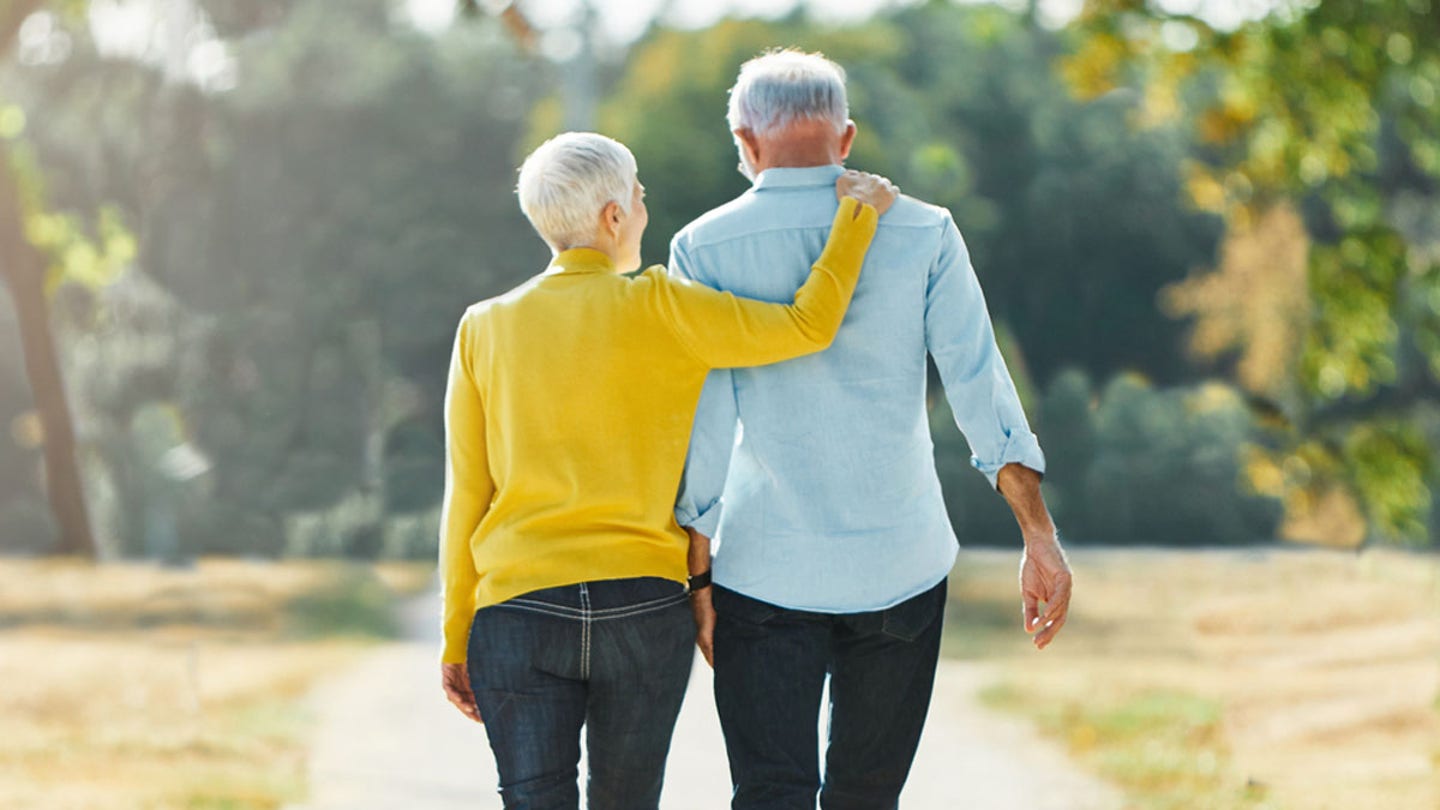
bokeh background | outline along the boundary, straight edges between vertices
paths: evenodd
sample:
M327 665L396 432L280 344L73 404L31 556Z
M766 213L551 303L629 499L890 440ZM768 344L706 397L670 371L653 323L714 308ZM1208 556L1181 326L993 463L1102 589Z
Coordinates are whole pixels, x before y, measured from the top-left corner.
M0 0L0 627L0 805L23 807L277 807L303 801L308 791L306 694L405 630L395 607L430 592L444 460L441 403L453 329L465 307L537 273L549 255L514 203L515 168L528 150L561 129L598 129L634 149L651 206L646 262L664 263L670 234L746 187L724 119L726 92L743 60L775 45L820 50L846 66L858 138L851 162L953 211L972 253L1005 354L1050 462L1044 490L1079 571L1075 615L1058 650L1025 654L1012 567L1018 533L1006 506L968 465L968 449L932 384L936 458L955 528L967 549L953 583L949 655L988 673L976 700L1023 718L1136 807L1440 807L1440 513L1440 122L1440 7L1432 0L1022 0L990 3L812 0Z

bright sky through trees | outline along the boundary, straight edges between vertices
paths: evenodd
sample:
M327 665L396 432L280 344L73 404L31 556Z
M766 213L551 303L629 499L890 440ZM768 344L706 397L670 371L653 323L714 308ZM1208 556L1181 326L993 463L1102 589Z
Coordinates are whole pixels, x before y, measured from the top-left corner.
M818 20L840 23L862 20L888 8L915 4L919 0L591 0L598 12L599 23L610 42L629 43L640 36L649 22L657 18L687 30L707 27L725 16L782 17L804 4ZM107 52L132 56L145 55L164 62L166 26L175 24L174 10L185 5L163 0L93 0L89 14L98 44ZM1219 29L1231 28L1248 19L1258 18L1276 7L1303 6L1314 0L1158 0L1157 5L1169 13L1195 14ZM579 19L582 0L525 0L519 5L537 27L548 33L541 47L549 57L563 61L577 45L568 27ZM204 43L188 54L190 78L211 89L227 89L235 80L233 66L218 42L207 48ZM455 0L398 0L414 23L423 30L439 30L451 24L459 3ZM1043 23L1054 28L1072 20L1085 0L1037 0L1037 10ZM965 2L994 4L1016 9L1025 8L1032 0L959 0ZM504 0L481 0L482 7L503 7ZM33 40L42 34L41 25L30 25L28 33ZM22 62L26 50L22 35Z
M631 41L640 35L649 21L658 16L681 28L703 28L728 15L744 16L781 17L804 3L817 19L840 22L864 19L886 8L915 4L919 0L592 0L600 12L601 23L609 37L622 42ZM1279 5L1305 5L1295 0L1163 0L1157 4L1167 12L1196 14L1218 28L1231 28L1248 19L1257 18ZM577 12L581 0L528 0L520 5L539 27L547 29L566 25ZM456 0L407 0L412 16L420 27L430 29L446 26L453 17ZM1038 0L1038 11L1043 21L1057 27L1072 19L1080 10L1084 0ZM1031 0L960 0L964 2L991 3L1017 9L1026 7ZM504 5L500 0L493 0L494 5ZM482 0L482 5L492 4L489 0Z

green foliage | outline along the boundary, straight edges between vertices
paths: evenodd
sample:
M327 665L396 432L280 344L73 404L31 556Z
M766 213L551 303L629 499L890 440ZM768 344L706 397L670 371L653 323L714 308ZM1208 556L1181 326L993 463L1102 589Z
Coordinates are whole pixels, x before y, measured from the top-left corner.
M1124 376L1112 380L1101 394L1094 415L1096 454L1087 469L1083 509L1075 522L1096 542L1118 542L1122 537L1149 544L1203 545L1263 542L1275 537L1280 515L1278 502L1237 492L1236 482L1240 479L1236 449L1253 437L1251 416L1233 390L1212 383L1197 388L1156 391L1139 378ZM1080 506L1071 499L1070 508Z
M1074 542L1113 545L1217 546L1268 542L1276 536L1281 507L1277 499L1240 491L1240 448L1260 435L1248 410L1234 389L1214 383L1185 388L1156 389L1137 374L1117 375L1097 394L1083 373L1072 369L1058 376L1048 387L1034 420L1047 456L1046 497L1062 533ZM1012 515L982 477L962 463L969 455L961 439L943 426L936 429L937 463L953 522L962 544L1012 544L1016 533ZM949 413L937 414L937 421L947 421Z
M135 239L124 226L117 211L109 206L100 209L95 224L97 239L89 238L84 227L71 215L41 212L32 215L27 222L27 236L35 247L56 259L46 280L47 289L52 292L62 284L68 282L91 288L98 288L114 282L136 255Z
M284 608L289 634L301 638L332 638L338 636L365 638L390 638L400 633L394 608L395 594L368 568L357 564L349 568L340 575L329 579L322 586L305 592L290 600Z
M1273 537L1278 491L1242 485L1237 453L1250 441L1274 451L1282 489L1343 484L1362 499L1378 536L1421 537L1440 477L1433 462L1440 355L1440 220L1432 214L1440 161L1440 67L1431 0L1327 0L1224 32L1137 0L1094 1L1075 30L1051 33L1004 9L935 2L903 8L854 27L828 28L796 15L777 21L724 21L705 31L653 30L606 73L599 128L631 145L653 202L644 255L658 262L676 229L746 189L724 119L726 92L741 61L779 44L822 50L846 65L859 134L851 164L890 175L910 193L951 209L964 233L1009 357L1045 395L1029 405L1051 462L1046 491L1066 533L1093 542L1230 544ZM555 67L517 52L497 22L482 17L430 38L397 22L385 0L202 0L201 5L236 73L230 90L173 82L150 62L99 54L77 13L63 16L72 54L58 63L5 66L0 135L9 151L32 155L33 235L57 260L53 302L95 496L120 553L146 554L153 527L173 522L181 553L429 554L443 453L439 406L454 325L465 306L531 276L547 258L510 193L519 157L558 122ZM1310 317L1263 434L1235 395L1196 382L1218 368L1182 359L1183 324L1157 309L1155 295L1199 267L1214 267L1221 229L1256 220L1277 199L1304 213L1309 242ZM1010 542L1014 519L976 471L942 407L936 414L937 464L962 541ZM0 441L0 526L7 549L44 532L34 449ZM17 357L0 354L0 428L29 410ZM210 471L177 488L156 470L171 451L204 459ZM155 414L174 420L157 440Z
M9 496L0 501L0 538L4 538L6 552L22 554L43 554L51 549L56 528L50 513L45 507L39 488L32 484L22 489L8 491ZM30 462L28 469L33 470L38 469L38 460Z
M1314 320L1315 337L1302 361L1301 373L1308 388L1326 398L1337 398L1349 391L1371 392L1378 384L1395 382L1397 372L1395 353L1397 326L1392 314L1400 280L1405 271L1406 244L1392 231L1386 229L1376 233L1354 233L1336 245L1317 246L1311 252L1311 291L1323 313ZM1316 344L1325 346L1325 351L1314 351Z
M401 513L427 514L440 498L442 457L440 401L454 327L467 304L500 292L544 266L545 249L524 224L510 192L525 118L546 71L517 56L497 24L474 22L432 38L399 23L384 0L345 3L212 0L203 4L239 79L233 89L209 90L167 80L151 63L100 56L79 17L70 21L71 56L60 63L7 68L48 204L31 228L65 260L54 290L63 328L80 338L67 344L65 361L80 387L78 409L87 428L91 478L122 553L143 553L147 515L156 508L154 458L138 451L131 431L135 415L153 404L178 417L173 447L188 446L212 471L170 505L184 552L280 553L293 515L321 514L361 496ZM387 533L385 513L366 509L372 520L341 547L378 551Z
M1311 322L1302 358L1292 371L1302 396L1278 405L1296 427L1281 438L1295 458L1317 438L1343 469L1340 478L1359 499L1379 536L1422 538L1429 501L1416 481L1434 450L1408 441L1375 441L1395 418L1414 423L1440 388L1440 327L1429 302L1435 288L1438 232L1431 223L1407 222L1407 208L1435 205L1440 173L1440 39L1434 0L1340 0L1284 6L1261 19L1224 31L1150 0L1091 0L1082 19L1080 46L1062 69L1081 96L1094 97L1124 87L1145 87L1145 123L1188 112L1203 143L1206 180L1195 188L1218 190L1194 195L1196 202L1223 213L1232 227L1243 227L1275 199L1303 200L1314 247L1310 254ZM1354 434L1366 452L1356 452L1351 441L1333 442L1334 434Z
M17 350L0 351L0 535L6 548L27 553L39 553L51 546L55 530L45 504L41 488L42 472L40 455L32 431L38 428L25 376L22 353ZM19 348L19 337L16 316L8 298L0 298L0 346Z
M12 104L0 107L0 140L14 140L24 131L25 119L24 111L18 106Z
M1188 145L1180 131L1136 132L1125 125L1123 102L1078 103L1048 68L1064 41L1003 10L934 3L876 18L857 28L829 29L800 18L771 22L726 20L705 31L658 30L635 47L601 112L601 127L634 149L652 206L644 253L651 262L663 259L669 238L685 223L742 192L748 184L736 171L736 153L724 119L727 91L743 61L768 48L785 45L823 51L847 67L852 116L860 127L850 165L888 174L910 194L951 209L967 241L994 317L1013 331L1035 376L1043 383L1068 365L1078 365L1099 378L1132 367L1162 381L1193 379L1197 370L1177 361L1182 327L1157 311L1154 297L1163 286L1212 259L1220 226L1215 217L1183 208L1177 167Z
M385 491L387 513L417 513L434 504L436 492L444 488L443 468L435 461L444 457L445 450L442 437L433 430L432 426L419 420L412 420L395 426L387 436L385 450L385 467L391 482Z
M1432 500L1427 480L1433 460L1433 450L1416 424L1396 421L1378 421L1356 425L1346 438L1342 456L1350 469L1356 489L1369 508L1376 523L1393 531L1395 540L1424 538L1426 531L1425 518Z

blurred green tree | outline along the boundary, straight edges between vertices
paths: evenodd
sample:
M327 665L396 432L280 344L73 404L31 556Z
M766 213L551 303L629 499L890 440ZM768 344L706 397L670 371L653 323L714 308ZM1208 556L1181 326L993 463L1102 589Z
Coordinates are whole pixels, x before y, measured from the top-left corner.
M1062 534L1075 543L1215 547L1273 542L1281 516L1281 502L1267 493L1237 487L1245 457L1241 450L1256 439L1256 429L1242 395L1232 386L1217 382L1157 388L1137 374L1116 374L1097 393L1083 371L1072 369L1055 376L1039 401L1035 416L1044 427L1043 442L1047 455L1046 498ZM991 492L987 480L969 470L968 451L959 435L948 428L949 412L942 404L932 416L937 461L952 522L962 543L976 545L1005 544L1014 536L1014 519L1005 503Z
M13 301L28 384L35 403L37 441L43 451L45 490L58 534L57 552L94 556L96 549L76 453L75 433L63 382L45 290L52 257L39 242L35 234L36 218L43 213L40 188L25 154L16 142L25 128L24 113L0 95L0 270ZM10 58L23 25L45 6L42 0L6 0L0 4L0 63ZM58 9L74 13L84 6L76 0L54 3ZM67 247L81 247L71 238ZM32 520L29 533L36 529Z
M1435 215L1440 176L1440 32L1434 0L1340 0L1279 6L1265 17L1225 30L1151 0L1088 0L1079 25L1081 45L1061 66L1075 92L1092 99L1126 91L1144 97L1134 120L1143 126L1187 116L1204 145L1188 168L1187 195L1197 207L1224 215L1232 240L1288 240L1273 213L1290 205L1302 214L1307 243L1302 249L1305 273L1292 275L1293 261L1279 260L1270 280L1229 263L1180 292L1178 311L1197 317L1197 348L1208 353L1239 351L1242 364L1256 361L1256 341L1284 357L1271 375L1239 375L1277 430L1254 472L1285 496L1290 524L1313 524L1314 510L1338 484L1359 502L1372 527L1371 536L1418 541L1424 537L1435 478L1434 440L1440 381L1440 222ZM1249 313L1249 325L1239 329L1218 325L1235 314L1235 299L1255 292L1257 284L1293 290L1273 302L1301 300L1300 318L1283 302L1278 333L1262 307Z
M852 114L861 129L850 164L889 175L910 193L951 209L969 245L1008 358L1022 388L1060 392L1028 403L1052 462L1046 490L1068 532L1091 542L1228 544L1269 539L1264 507L1237 490L1238 450L1251 436L1248 423L1217 432L1208 421L1182 416L1185 393L1146 393L1129 413L1163 414L1178 435L1144 434L1175 453L1167 479L1148 483L1137 471L1107 478L1113 487L1090 486L1094 464L1145 463L1148 471L1165 459L1122 446L1118 429L1097 436L1090 383L1133 369L1160 383L1195 382L1207 369L1183 361L1183 327L1157 308L1156 298L1167 285L1183 281L1192 267L1213 262L1222 224L1215 214L1186 208L1180 167L1193 146L1182 125L1138 131L1126 123L1138 101L1132 94L1079 103L1050 67L1068 47L1065 35L1040 28L1029 17L996 8L931 3L878 17L859 27L825 28L799 15L779 21L725 21L703 32L656 30L634 48L601 113L601 128L632 146L652 202L644 253L653 261L664 257L669 237L692 218L742 192L749 185L736 171L736 154L725 121L726 93L743 61L770 47L791 46L823 51L847 68ZM953 521L965 542L999 542L1013 535L1013 517L968 463L969 451L940 406L934 421L937 462ZM1155 498L1137 518L1104 523L1097 516L1134 496L1118 490L1141 485ZM1229 465L1215 461L1194 475L1185 474L1204 440L1226 442L1204 451L1229 455ZM1166 511L1174 501L1195 504L1195 509ZM539 138L555 123L541 118Z
M177 532L185 552L279 553L297 518L340 510L345 516L320 521L338 536L305 547L344 554L352 543L372 552L392 515L433 509L441 490L440 398L454 327L467 304L501 291L544 265L545 248L530 237L510 193L520 134L543 71L516 56L497 23L463 26L431 38L398 19L384 0L338 6L313 0L275 3L220 0L198 4L191 41L227 66L217 81L176 80L152 62L100 53L82 23L71 26L68 58L15 71L37 159L58 207L97 219L108 208L138 234L133 266L97 285L62 284L66 327L76 337L66 356L85 379L78 405L89 428L102 491L118 501L108 514L145 515L153 500L141 490L135 464L155 465L154 431L139 427L158 404L178 419L173 442L205 460L206 486L185 491ZM126 553L143 553L148 530L117 518L116 532Z
M625 141L636 153L654 208L644 252L654 262L665 257L668 240L684 223L746 189L725 119L726 93L743 61L768 48L785 45L823 51L848 69L852 114L861 129L850 164L892 176L908 193L952 210L974 257L993 315L1015 332L1030 369L1042 384L1068 365L1080 366L1099 378L1130 368L1161 382L1195 380L1202 369L1180 362L1183 328L1157 310L1154 299L1165 284L1183 279L1192 266L1211 262L1220 232L1220 219L1177 203L1183 184L1176 168L1187 154L1188 140L1180 127L1140 133L1126 126L1123 101L1077 103L1048 67L1064 47L1063 38L1003 9L931 3L878 17L859 27L827 28L798 15L779 21L729 20L701 32L658 29L634 48L601 112L601 129ZM540 121L544 133L554 122Z
M0 351L0 427L5 428L0 434L0 535L7 550L28 553L47 553L55 547L55 523L44 497L43 478L43 458L39 446L42 430L29 389L21 352ZM20 346L17 317L9 299L0 297L0 346Z
M50 308L56 318L100 516L125 553L425 553L434 538L425 518L439 497L442 449L439 403L454 325L465 305L508 288L543 266L547 251L521 218L510 192L522 150L561 126L556 69L513 42L516 21L483 17L432 36L410 29L385 0L330 5L320 0L195 0L182 50L162 60L101 50L82 20L60 18L65 54L6 67L7 91L26 118L25 143L45 190L44 243L57 260ZM645 253L658 261L680 225L745 189L724 119L725 91L743 59L786 43L825 51L850 69L853 112L862 129L853 164L889 174L915 195L951 208L966 235L1021 388L1049 394L1030 403L1054 462L1047 483L1059 514L1096 541L1231 543L1266 535L1265 514L1233 486L1235 450L1251 435L1227 405L1204 419L1192 412L1200 389L1159 390L1138 379L1097 396L1090 385L1131 367L1162 383L1191 382L1205 369L1179 359L1184 326L1155 308L1160 291L1185 307L1188 268L1214 263L1221 217L1183 206L1181 163L1194 149L1184 120L1136 132L1124 120L1146 107L1134 92L1077 102L1049 69L1069 41L1005 10L930 3L845 29L820 26L798 14L780 21L726 21L705 32L655 30L599 78L613 83L599 126L633 146L654 204ZM938 463L962 534L971 541L1012 536L1014 522L968 462L962 439L949 424L936 430ZM1131 446L1116 421L1133 418L1155 428L1143 434L1176 459ZM1382 431L1350 446L1358 458L1384 457L1391 435ZM1120 521L1099 516L1144 486L1147 500ZM1093 472L1123 463L1166 476L1162 482ZM1162 505L1198 493L1215 507L1203 515Z

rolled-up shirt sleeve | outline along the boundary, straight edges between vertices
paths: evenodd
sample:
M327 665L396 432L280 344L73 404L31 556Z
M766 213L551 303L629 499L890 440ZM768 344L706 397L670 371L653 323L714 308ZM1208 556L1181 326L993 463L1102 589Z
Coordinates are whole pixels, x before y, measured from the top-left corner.
M707 537L715 537L723 507L722 496L737 428L738 412L734 391L732 372L727 369L715 369L708 373L697 408L687 458L675 507L675 518L679 525L693 528ZM672 241L669 274L674 277L702 283L681 238Z
M963 240L953 221L947 217L927 283L925 311L926 347L937 366L957 425L964 435L972 451L971 463L996 487L999 470L1009 463L1018 463L1043 475L1046 462L1037 437L1031 430L1012 379L998 347L982 291Z
M678 525L690 527L707 537L715 537L723 508L723 493L738 423L738 417L731 371L722 369L709 372L697 410L686 462L676 503L675 515Z

